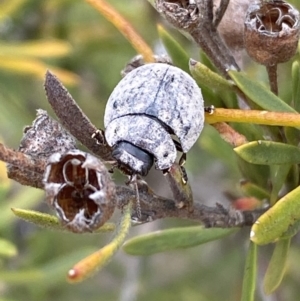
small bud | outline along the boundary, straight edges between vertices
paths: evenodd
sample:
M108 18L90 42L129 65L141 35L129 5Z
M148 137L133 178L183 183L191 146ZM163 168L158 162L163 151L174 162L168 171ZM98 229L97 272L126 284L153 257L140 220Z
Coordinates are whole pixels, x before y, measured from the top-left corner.
M61 222L71 231L76 233L87 232L91 232L100 227L112 216L115 206L115 187L105 166L99 159L91 155L78 150L73 150L63 154L55 153L50 157L46 169L44 179L44 183L46 194L46 198L49 205L54 208Z
M261 201L254 197L243 197L236 199L232 204L233 208L237 210L241 210L244 211L249 210L254 210L260 207L261 207L262 203Z
M270 66L285 62L292 58L296 53L299 37L300 24L299 17L299 12L290 4L282 0L273 0L269 1L264 1L249 6L245 22L245 47L250 57L256 61L266 66Z

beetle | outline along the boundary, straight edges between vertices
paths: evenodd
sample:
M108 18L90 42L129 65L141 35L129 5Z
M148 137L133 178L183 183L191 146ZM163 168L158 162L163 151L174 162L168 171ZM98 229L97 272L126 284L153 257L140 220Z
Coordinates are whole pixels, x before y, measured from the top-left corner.
M176 160L178 150L183 153L179 163L184 164L186 154L199 137L204 125L204 106L201 90L191 76L177 67L164 63L149 63L134 69L125 75L112 92L107 102L104 116L105 140L112 149L112 156L116 160L118 168L128 175L132 176L137 175L146 176L154 163L155 168L167 172Z

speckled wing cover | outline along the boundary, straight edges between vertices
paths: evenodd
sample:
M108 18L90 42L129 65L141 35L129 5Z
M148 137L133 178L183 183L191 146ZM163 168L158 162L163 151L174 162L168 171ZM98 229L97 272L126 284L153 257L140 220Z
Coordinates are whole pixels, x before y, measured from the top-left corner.
M120 141L129 141L134 145L143 149L154 155L156 159L156 168L161 170L168 169L175 161L177 152L173 140L167 131L156 121L154 119L139 115L133 115L129 116L124 116L113 120L106 129L105 134L106 139L109 145L114 145Z
M121 80L112 93L108 101L104 118L105 128L113 120L121 116L135 114L142 114L156 117L171 128L180 141L182 146L183 152L187 152L193 145L199 136L202 130L204 122L204 106L201 92L195 81L186 73L179 68L165 64L156 63L152 64L147 64L132 71Z

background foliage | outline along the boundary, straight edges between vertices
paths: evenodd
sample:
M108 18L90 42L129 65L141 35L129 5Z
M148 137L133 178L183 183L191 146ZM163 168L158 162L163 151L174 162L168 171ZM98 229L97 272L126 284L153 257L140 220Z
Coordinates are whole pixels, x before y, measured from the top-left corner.
M43 201L43 192L16 184L6 179L4 165L0 162L0 236L15 245L7 245L7 254L0 254L0 300L70 300L188 300L239 300L242 286L242 277L249 240L249 229L245 229L223 240L184 250L163 253L145 257L131 257L120 251L111 263L93 278L81 284L71 285L65 281L66 272L76 261L110 240L110 234L96 236L59 233L40 229L17 220L10 211L10 207L33 208L49 212ZM116 29L83 0L2 0L0 5L0 139L9 146L17 149L24 125L29 125L35 117L36 109L42 108L54 116L46 100L43 87L43 75L48 67L62 80L81 107L97 127L103 127L103 111L109 94L120 79L120 70L136 54L129 44ZM238 197L241 176L230 150L212 127L208 125L188 156L187 168L196 201L212 205L219 202L229 206L230 196ZM122 1L112 0L111 4L128 19L141 35L158 53L163 51L158 36L156 22L163 22L147 1L133 0ZM289 254L286 277L283 284L270 300L297 300L299 293L299 269L295 263L300 261L299 240L296 236ZM279 67L280 72L279 85L281 97L286 100L291 99L291 63ZM193 225L189 221L167 220L137 227L131 231L130 236L172 226ZM152 171L148 177L149 183L159 195L171 196L160 172ZM199 49L176 31L166 27L192 58L200 59ZM245 59L245 69L252 78L267 83L267 77L264 68ZM259 249L258 268L259 280L264 275L273 247L269 245ZM258 286L256 300L266 300ZM121 183L125 179L117 173L113 176Z

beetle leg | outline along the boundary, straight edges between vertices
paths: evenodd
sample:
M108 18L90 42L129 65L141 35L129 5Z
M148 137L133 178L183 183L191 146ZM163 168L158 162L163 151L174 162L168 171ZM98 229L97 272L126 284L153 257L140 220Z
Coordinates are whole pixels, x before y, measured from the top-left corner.
M173 141L175 145L177 151L182 152L183 152L182 146L181 145L178 141L173 139Z
M182 146L181 145L178 141L173 139L173 141L175 145L177 151L178 151L183 153L182 156L181 157L179 160L179 165L182 166L185 164L187 157L186 153L184 153L183 152Z
M99 129L93 133L91 137L96 140L96 143L100 145L107 145L105 137L104 130L100 129Z
M215 107L212 105L210 106L208 106L204 107L204 111L210 115L214 114Z
M185 186L188 182L188 179L186 169L182 166L180 166L182 175L182 182Z
M182 207L188 208L189 211L193 211L193 197L191 188L188 182L188 180L186 172L183 166L180 165L176 163L174 163L168 171L168 172L164 173L169 183L175 201L178 208L184 208Z
M129 180L125 183L128 185L129 185L135 189L136 195L136 211L138 219L141 220L142 217L141 208L139 194L139 186L138 184L139 178L137 174L134 174L129 176Z
M152 189L148 186L147 182L142 179L139 175L136 175L135 180L133 176L130 184L133 189L138 189L139 197L139 208L137 203L137 205L131 216L133 225L138 225L152 221L152 216L156 213L150 210L142 210L140 203L140 202L144 202L140 199L140 195L144 195L143 194L155 196L155 194Z
M179 160L179 165L183 168L184 163L185 164L187 157L186 153L183 153L180 159Z

